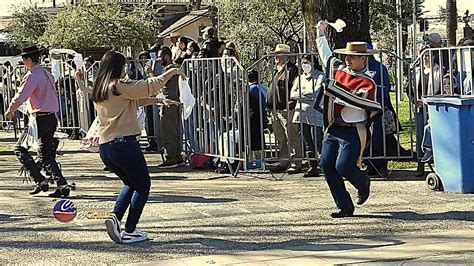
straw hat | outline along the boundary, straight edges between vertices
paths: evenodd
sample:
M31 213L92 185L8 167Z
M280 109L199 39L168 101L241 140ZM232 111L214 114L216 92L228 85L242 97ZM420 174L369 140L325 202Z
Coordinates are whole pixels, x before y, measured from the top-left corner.
M179 32L177 31L175 32L171 32L169 36L170 37L180 37L181 36Z
M347 48L335 49L334 52L335 53L347 55L352 55L367 56L372 55L378 53L374 50L370 49L368 49L368 45L367 42L347 42L346 47Z
M285 44L277 44L273 52L271 53L275 54L280 53L284 53L288 54L291 53L290 46Z

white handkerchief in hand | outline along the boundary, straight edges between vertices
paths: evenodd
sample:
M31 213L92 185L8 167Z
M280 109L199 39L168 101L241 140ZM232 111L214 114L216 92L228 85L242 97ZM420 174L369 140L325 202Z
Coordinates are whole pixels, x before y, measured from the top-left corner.
M182 79L180 76L179 81L180 101L183 105L183 115L185 120L191 115L195 102L195 98L192 94L189 84L187 79Z
M78 53L77 53L74 58L73 60L77 68L78 69L82 69L84 66L82 54Z
M346 27L346 23L341 19L337 19L334 23L329 22L327 23L337 31L335 32L342 32L344 27Z

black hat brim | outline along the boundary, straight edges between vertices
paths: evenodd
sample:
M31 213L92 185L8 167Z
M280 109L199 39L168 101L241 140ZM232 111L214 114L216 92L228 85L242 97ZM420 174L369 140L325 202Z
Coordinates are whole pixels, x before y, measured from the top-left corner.
M39 48L36 50L30 51L21 53L20 56L22 56L35 53L39 53L45 50L43 48Z

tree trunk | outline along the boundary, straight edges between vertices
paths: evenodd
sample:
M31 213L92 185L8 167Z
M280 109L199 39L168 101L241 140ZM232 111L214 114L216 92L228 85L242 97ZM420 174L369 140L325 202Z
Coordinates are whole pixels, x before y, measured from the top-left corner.
M312 51L316 51L316 42L317 34L315 26L319 20L325 19L332 23L339 18L345 21L347 25L342 33L335 33L335 31L331 31L329 35L329 42L335 48L345 47L347 41L371 41L370 35L369 12L369 0L301 0L302 8L307 30L310 47Z
M306 26L306 31L307 35L306 37L308 41L308 52L316 51L316 45L317 31L315 27L318 21L321 20L321 16L316 12L320 0L301 0L301 4L302 8L303 16Z
M446 18L447 24L446 23L447 28L447 32L448 46L456 46L456 40L457 20L457 13L456 0L446 0L446 8L447 20Z

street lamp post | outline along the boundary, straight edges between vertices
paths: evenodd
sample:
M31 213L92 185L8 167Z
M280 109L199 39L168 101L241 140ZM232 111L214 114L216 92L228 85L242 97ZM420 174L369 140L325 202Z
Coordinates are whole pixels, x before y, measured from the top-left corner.
M397 96L398 94L397 100L404 100L403 83L403 63L400 59L400 58L404 58L403 48L402 37L402 24L401 20L399 19L397 20L396 29L396 53L399 59L397 61L397 71L396 75L397 85ZM402 17L402 0L397 0L396 5L397 13L400 19L401 17Z
M416 37L416 25L417 21L416 10L416 0L412 0L412 10L413 8L412 17L412 61L413 63L417 56Z

